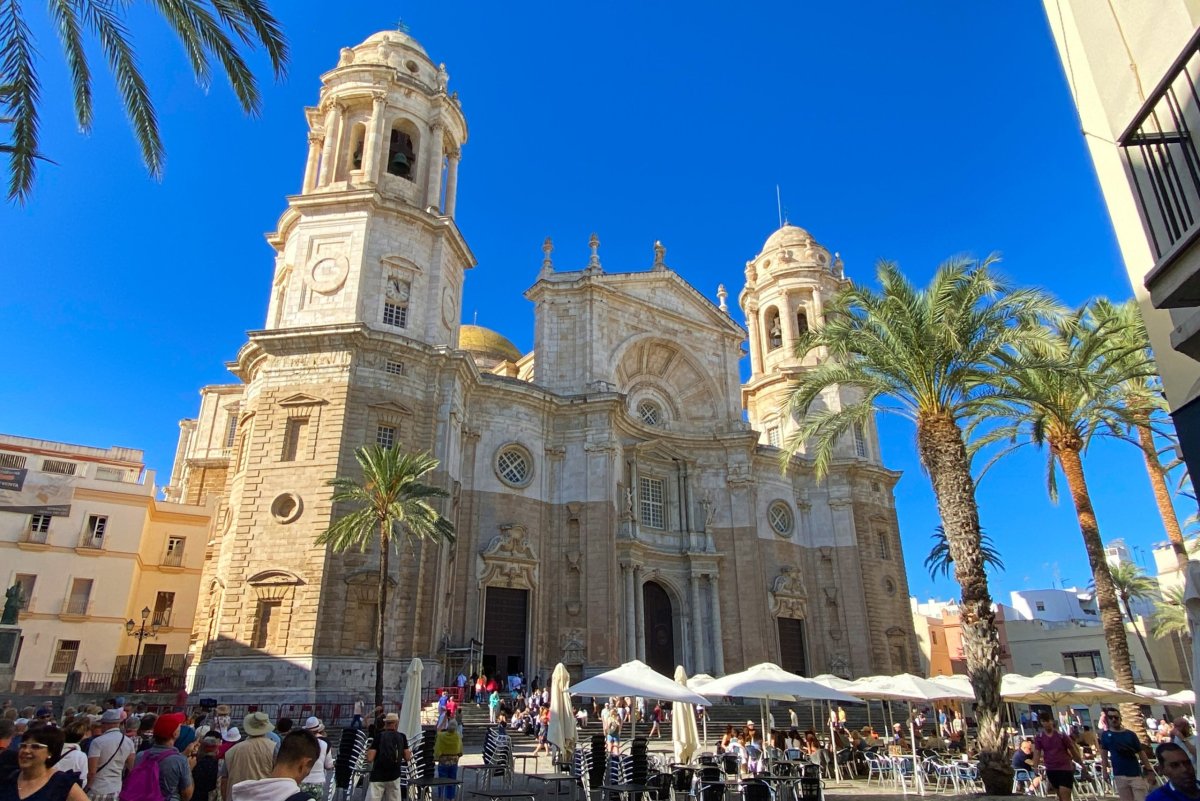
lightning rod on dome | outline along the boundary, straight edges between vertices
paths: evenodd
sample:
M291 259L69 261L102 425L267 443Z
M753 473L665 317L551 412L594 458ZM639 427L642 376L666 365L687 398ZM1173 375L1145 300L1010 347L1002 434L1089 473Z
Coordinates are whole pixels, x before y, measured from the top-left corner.
M777 203L777 207L779 226L781 229L783 226L783 216L781 198L780 185L776 184Z

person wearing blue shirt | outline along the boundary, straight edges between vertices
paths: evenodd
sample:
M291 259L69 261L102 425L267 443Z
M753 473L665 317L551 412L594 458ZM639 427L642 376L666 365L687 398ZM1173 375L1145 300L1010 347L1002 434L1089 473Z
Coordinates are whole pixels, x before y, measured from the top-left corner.
M1193 801L1200 798L1200 786L1197 782L1195 769L1186 752L1175 743L1162 743L1155 749L1160 771L1168 782L1150 793L1146 801Z
M1100 755L1103 770L1107 772L1111 763L1115 790L1121 801L1145 801L1149 788L1146 775L1154 776L1153 770L1135 733L1122 727L1122 717L1116 709L1107 711L1108 729L1099 736Z

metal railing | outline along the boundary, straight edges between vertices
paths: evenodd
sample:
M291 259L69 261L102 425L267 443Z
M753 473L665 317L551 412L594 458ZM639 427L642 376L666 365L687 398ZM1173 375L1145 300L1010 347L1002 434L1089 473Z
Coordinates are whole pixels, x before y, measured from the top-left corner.
M64 602L62 614L84 616L88 615L91 607L90 597L69 597Z
M86 527L81 533L78 547L84 549L103 550L104 537L106 536L106 532L98 536Z
M1200 154L1192 132L1200 129L1200 29L1198 29L1144 103L1117 142L1123 153L1133 181L1134 190L1143 215L1157 262L1161 264L1168 260L1200 231Z
M46 544L48 537L48 530L44 531L35 530L32 526L27 526L22 532L20 539L21 542L37 544Z
M162 566L182 566L183 558L183 551L182 549L174 551L167 551L162 560Z

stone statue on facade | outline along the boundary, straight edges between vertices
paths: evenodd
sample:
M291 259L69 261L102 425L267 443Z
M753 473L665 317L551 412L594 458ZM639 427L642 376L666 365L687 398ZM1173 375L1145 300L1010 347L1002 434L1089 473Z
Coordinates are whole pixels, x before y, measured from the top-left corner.
M6 600L0 622L3 625L17 625L19 612L24 603L23 593L20 584L13 584L6 592Z

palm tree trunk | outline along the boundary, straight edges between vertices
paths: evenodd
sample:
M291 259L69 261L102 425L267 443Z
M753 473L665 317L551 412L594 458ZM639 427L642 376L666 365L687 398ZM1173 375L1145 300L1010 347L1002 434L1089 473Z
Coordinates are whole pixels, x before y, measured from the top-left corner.
M922 418L918 422L918 447L921 460L929 474L961 593L960 616L968 672L976 697L977 736L980 749L980 777L988 794L1006 795L1011 792L1013 771L1009 761L1000 721L1002 710L1000 687L1002 668L1000 645L981 545L981 535L974 483L962 431L953 419L946 416Z
M1122 597L1128 619L1134 630L1145 656L1153 678L1154 686L1161 689L1162 685L1156 666L1149 651L1144 637L1132 613L1130 598L1126 597Z
M1181 575L1186 571L1188 560L1185 542L1166 482L1164 470L1159 460L1149 420L1149 413L1140 410L1135 412L1135 426L1158 510L1165 530L1172 547Z
M1079 449L1083 444L1073 437L1067 444L1051 440L1052 450L1064 472L1076 511L1078 522L1093 575L1096 597L1114 678L1119 687L1132 692L1134 684L1123 617L1105 554L1100 532L1088 490ZM1132 704L1122 704L1122 715L1141 740L1147 740L1143 719L1137 706Z
M384 663L385 629L388 587L390 546L386 521L380 521L380 560L376 636L377 654L375 676L375 707L383 706L384 692Z

